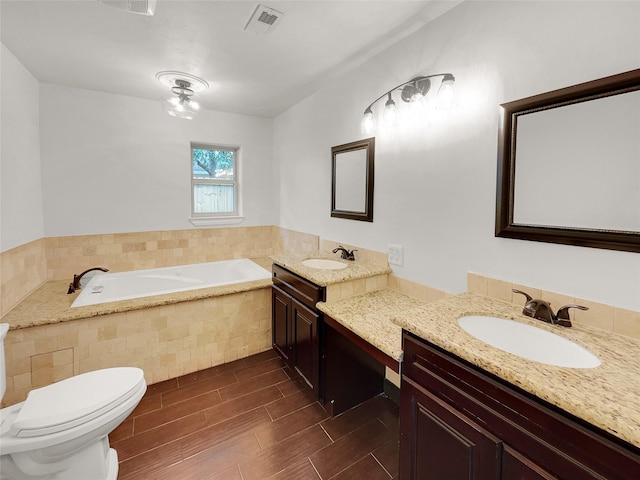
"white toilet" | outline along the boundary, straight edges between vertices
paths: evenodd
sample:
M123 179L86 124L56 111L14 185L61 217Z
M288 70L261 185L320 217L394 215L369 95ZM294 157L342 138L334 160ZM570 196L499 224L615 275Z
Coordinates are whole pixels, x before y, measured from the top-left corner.
M118 472L118 460L116 451L110 447L107 435L111 432L132 412L147 390L142 369L130 367L119 367L99 370L72 377L48 386L32 390L25 401L0 410L0 480L27 480L36 479L59 480L116 480ZM0 399L5 394L6 386L4 340L9 328L8 324L0 324Z

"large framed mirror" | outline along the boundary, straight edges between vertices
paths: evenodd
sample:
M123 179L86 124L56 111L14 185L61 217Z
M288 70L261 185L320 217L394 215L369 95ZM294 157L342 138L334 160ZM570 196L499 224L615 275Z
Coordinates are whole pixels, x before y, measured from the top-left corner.
M375 155L375 137L332 147L331 151L332 157L332 196L331 217L373 222L374 159Z
M504 237L636 252L640 252L640 69L503 104L499 137L495 235Z

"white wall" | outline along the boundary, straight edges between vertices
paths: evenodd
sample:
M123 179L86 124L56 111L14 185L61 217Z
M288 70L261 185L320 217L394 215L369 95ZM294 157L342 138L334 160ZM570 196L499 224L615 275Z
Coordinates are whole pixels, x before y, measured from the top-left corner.
M640 311L640 254L499 238L494 238L494 228L499 104L517 99L637 68L640 60L640 2L572 2L467 1L401 42L389 48L351 74L277 117L274 126L275 159L278 167L280 226L318 234L324 238L384 251L391 242L405 247L405 265L393 269L399 276L454 293L465 291L467 271ZM390 88L420 74L451 72L456 76L458 108L419 129L415 128L376 137L374 223L369 223L330 218L331 168L330 147L361 138L359 123L363 110L370 102Z
M0 96L1 113L0 127L0 253L43 237L43 214L41 184L39 129L38 82L4 45L0 44L0 61L1 65Z
M270 225L278 220L273 208L272 163L272 120L205 110L192 121L170 117L162 110L161 102L49 84L40 84L40 112L45 236L53 236L181 229L194 228L188 221L190 214L190 142L240 146L240 175L243 192L243 226Z

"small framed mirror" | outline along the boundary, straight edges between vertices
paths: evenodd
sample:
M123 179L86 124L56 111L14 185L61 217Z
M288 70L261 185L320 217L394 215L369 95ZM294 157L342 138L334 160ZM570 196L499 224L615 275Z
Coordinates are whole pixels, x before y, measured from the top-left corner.
M331 217L373 222L374 157L375 153L375 137L332 147L332 198Z

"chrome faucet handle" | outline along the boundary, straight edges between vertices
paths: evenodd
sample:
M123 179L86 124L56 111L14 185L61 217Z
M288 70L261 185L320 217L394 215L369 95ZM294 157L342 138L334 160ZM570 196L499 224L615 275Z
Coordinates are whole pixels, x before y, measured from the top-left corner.
M558 324L565 327L570 327L572 326L569 313L569 309L573 308L581 310L587 310L590 308L575 304L570 304L564 306L559 309L556 316Z

